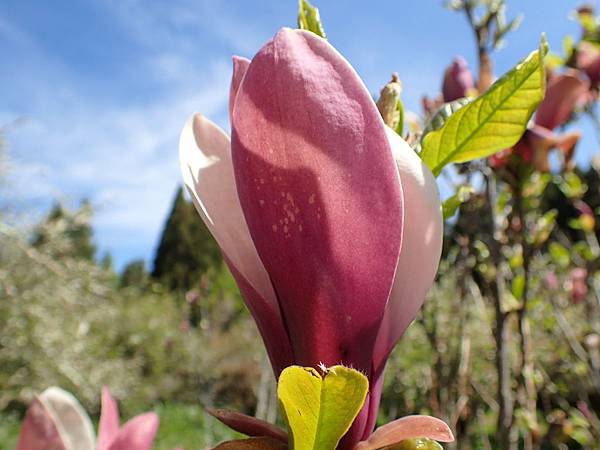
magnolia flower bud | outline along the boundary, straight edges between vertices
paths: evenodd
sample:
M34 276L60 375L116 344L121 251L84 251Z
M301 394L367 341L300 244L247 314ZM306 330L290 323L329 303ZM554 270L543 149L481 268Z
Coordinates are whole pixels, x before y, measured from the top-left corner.
M472 74L468 67L467 61L460 56L455 58L451 65L445 72L442 88L443 97L445 102L449 102L468 96L469 92L474 89L474 84Z
M600 81L600 50L593 44L589 42L581 42L576 50L575 61L575 66L586 74L590 80L593 86L597 86Z

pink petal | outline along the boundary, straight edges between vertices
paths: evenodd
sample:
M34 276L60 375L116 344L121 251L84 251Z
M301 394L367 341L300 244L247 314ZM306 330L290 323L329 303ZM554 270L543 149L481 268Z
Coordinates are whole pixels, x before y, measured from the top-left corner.
M576 66L585 72L594 87L600 80L600 51L594 43L585 42L581 42L578 46L576 54Z
M587 98L587 94L590 86L589 81L578 76L578 71L571 71L567 73L553 77L550 81L546 93L545 98L539 106L535 118L535 124L551 130L566 123L569 119L577 107L581 105Z
M112 441L115 439L119 431L119 413L117 404L114 398L112 397L108 388L105 385L102 389L102 398L101 413L98 432L98 450L108 450Z
M557 141L557 146L563 154L564 160L567 167L571 165L575 150L575 148L581 137L581 132L570 132L558 136Z
M230 89L229 106L230 124L233 120L233 112L236 98L239 87L242 81L250 62L247 58L237 56L233 56L233 74Z
M147 413L139 415L128 421L120 431L115 439L110 445L109 450L150 450L153 444L159 424L159 420L157 414L153 413Z
M387 128L388 136L401 178L404 195L404 231L402 248L391 294L377 339L374 353L373 364L376 377L383 369L389 353L398 341L422 305L426 294L436 275L441 254L443 238L443 223L439 194L434 176L410 146L392 130Z
M35 398L28 409L21 428L19 438L16 446L16 450L67 450L62 440L52 416L45 408L40 400Z
M57 387L52 387L47 389L40 395L39 399L53 419L57 429L67 450L94 450L95 446L95 439L93 426L89 417L81 405L73 395Z
M419 438L427 438L443 442L452 442L454 438L450 428L442 421L434 417L418 415L414 415L401 418L380 427L365 441L358 443L353 450L374 450L399 443L404 440Z
M375 338L389 294L398 258L402 231L402 192L382 120L370 95L353 69L333 47L313 33L299 30L283 29L253 57L237 96L233 122L232 149L237 188L242 206L254 243L277 292L297 365L311 366L344 363L368 372Z
M232 272L257 323L274 366L282 370L281 364L288 364L292 359L287 335L284 329L278 302L269 278L252 242L238 199L232 167L229 140L225 133L213 123L201 115L197 114L192 117L183 130L180 141L180 163L185 184L200 215L219 245Z
M287 367L294 364L294 360L289 338L283 324L280 313L279 308L275 308L260 295L249 283L225 255L224 258L233 276L236 281L242 296L256 323L266 348L274 373L276 377Z
M516 153L526 162L532 164L537 170L545 172L550 170L549 160L548 156L551 149L558 145L558 140L556 134L550 130L535 124L528 129L514 148Z
M265 421L234 411L222 409L212 409L206 408L207 412L214 417L229 427L238 432L253 437L258 437L263 436L273 438L287 444L288 440L287 433L281 429Z
M370 382L368 400L369 398L368 407L368 416L361 439L366 439L372 432L375 427L378 415L382 391L383 389L384 376L383 372L373 381Z
M587 283L588 272L586 268L573 268L570 273L570 279L568 285L570 288L571 297L574 303L579 303L583 301L587 296L589 290Z
M354 421L350 429L342 439L339 444L337 450L352 449L356 443L368 437L372 433L377 418L383 384L383 373L374 382L370 381L369 391L363 407Z

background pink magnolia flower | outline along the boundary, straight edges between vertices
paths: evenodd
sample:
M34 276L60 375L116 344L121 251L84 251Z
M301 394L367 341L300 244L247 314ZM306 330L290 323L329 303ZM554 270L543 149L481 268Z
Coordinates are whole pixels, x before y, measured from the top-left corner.
M103 387L102 392L102 401L101 414L98 432L98 450L150 450L153 444L158 429L159 421L157 414L152 412L139 415L131 419L121 427L119 424L119 412L117 404L107 387Z
M588 293L588 289L587 280L588 273L587 269L578 267L571 270L569 279L567 287L570 293L573 303L577 304L582 302L586 297Z
M17 444L16 450L95 450L94 433L91 421L78 401L69 393L57 387L51 387L35 398L29 408L24 419Z
M223 131L198 113L184 127L179 145L183 178L197 209L217 241L261 333L276 376L286 367L294 364L308 366L344 364L362 371L370 378L371 390L363 409L339 448L348 448L370 435L374 425L386 361L389 353L416 314L435 275L441 252L442 222L439 197L434 177L407 143L384 125L371 95L348 62L326 41L307 31L283 29L250 60L234 57L234 70L230 93L231 141Z
M115 401L106 387L102 390L102 407L96 447L92 423L79 402L69 393L59 388L53 387L43 392L40 396L36 397L28 410L20 432L16 450L151 450L159 424L158 416L154 413L146 413L135 417L126 423L123 427L119 427L119 412Z
M553 290L557 290L559 287L559 281L557 276L556 273L552 272L547 272L543 278L544 284L548 289Z
M596 87L600 81L600 50L595 44L584 41L578 45L575 55L575 66L586 74L590 80L592 86Z
M469 68L466 60L462 57L458 56L453 61L451 65L446 69L443 80L442 87L442 93L444 102L449 102L468 96L470 91L472 91L475 87L472 74Z
M567 123L577 108L582 107L589 99L589 81L575 70L571 70L563 74L550 76L544 100L540 103L532 124L514 147L492 156L489 161L492 166L497 168L506 166L509 162L511 154L515 154L521 161L532 166L537 170L546 172L550 170L549 159L550 150L557 149L562 153L566 167L570 165L574 152L575 147L580 137L580 132L574 132L559 134L555 133L555 129Z

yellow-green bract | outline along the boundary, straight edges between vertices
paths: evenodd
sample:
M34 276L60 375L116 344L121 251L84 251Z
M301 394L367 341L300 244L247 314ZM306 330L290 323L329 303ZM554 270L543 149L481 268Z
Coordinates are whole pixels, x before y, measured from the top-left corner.
M545 89L544 57L549 49L544 36L540 48L532 53L515 67L498 80L487 92L474 101L461 108L451 116L440 129L430 132L424 136L420 156L437 177L444 167L451 162L464 162L488 156L514 145L526 130L527 124L533 113L543 98Z
M349 429L364 403L368 390L368 379L358 371L342 366L336 366L329 368L323 377L315 369L296 366L292 366L287 368L281 373L278 386L278 395L281 407L289 429L290 448L294 450L334 450L340 440Z

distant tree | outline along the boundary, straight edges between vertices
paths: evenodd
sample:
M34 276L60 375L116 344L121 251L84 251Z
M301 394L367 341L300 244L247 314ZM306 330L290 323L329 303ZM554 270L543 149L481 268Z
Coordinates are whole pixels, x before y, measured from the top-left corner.
M203 222L198 215L193 204L185 199L181 186L177 191L170 214L166 222L155 257L152 276L163 283L172 290L188 290L196 286L201 276L212 267L217 267L221 265L222 259L219 248Z
M109 271L113 271L114 269L113 259L111 254L110 252L106 252L102 258L100 262L101 267L106 270Z
M57 202L52 206L46 218L38 228L33 237L33 245L38 248L48 245L50 238L61 241L59 245L51 247L55 250L54 257L70 257L78 259L84 259L90 261L94 260L96 253L96 247L93 241L93 231L91 223L92 207L88 200L83 200L79 208L74 211L67 210L63 205Z
M124 288L133 286L138 287L144 287L148 282L148 273L146 269L144 260L134 260L126 265L123 270L121 274L120 282L120 286Z

